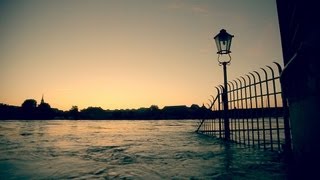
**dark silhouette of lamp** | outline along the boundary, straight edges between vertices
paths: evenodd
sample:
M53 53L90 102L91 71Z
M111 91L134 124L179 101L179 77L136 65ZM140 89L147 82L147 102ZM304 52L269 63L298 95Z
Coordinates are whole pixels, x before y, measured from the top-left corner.
M228 107L228 98L227 79L227 72L226 65L230 64L231 62L231 57L230 55L231 51L230 51L232 39L234 36L228 33L227 33L225 29L222 29L214 38L217 47L218 61L220 66L223 65L224 81L224 88L222 96L223 104L223 110L224 124L225 136L225 140L230 140L230 128L229 124ZM219 60L222 55L227 55L229 56L229 60L223 61Z
M231 62L231 58L230 53L231 53L230 49L231 47L232 39L234 36L228 33L227 33L225 29L222 29L214 38L217 48L218 59L219 65L223 65L223 63L229 64ZM219 57L225 54L227 54L229 56L229 60L227 61L220 61Z

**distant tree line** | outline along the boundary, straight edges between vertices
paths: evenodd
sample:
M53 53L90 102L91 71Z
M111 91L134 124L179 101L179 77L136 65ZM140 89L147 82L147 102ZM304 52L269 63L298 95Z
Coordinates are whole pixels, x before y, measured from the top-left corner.
M11 120L15 119L22 120L37 120L60 119L73 119L78 120L82 119L93 120L129 120L174 119L207 119L222 118L224 111L212 111L203 106L201 107L195 104L188 107L184 105L178 106L166 106L161 109L156 105L152 105L148 108L131 109L109 110L105 110L100 107L90 107L80 110L79 110L77 106L72 106L70 110L64 111L55 108L51 108L49 104L42 99L40 104L38 106L36 100L32 99L28 99L23 102L21 106L14 106L0 103L0 120ZM228 111L228 116L231 118L269 117L282 117L284 112L282 107L276 108L265 108L243 109L232 109Z
M43 120L49 119L53 119L56 117L64 114L64 112L55 108L51 108L49 104L43 102L38 105L37 106L37 101L33 99L28 99L23 102L21 106L14 106L0 103L0 119L2 120L15 119L24 119L28 120L33 119L45 119Z
M189 107L184 105L178 106L166 106L161 109L156 105L152 105L148 108L131 109L111 110L105 110L100 107L90 107L80 110L79 110L77 106L72 106L71 110L63 111L55 108L51 108L50 105L42 100L38 106L36 100L32 99L28 99L23 102L21 106L14 106L0 103L0 120L9 120L13 119L24 120L32 120L65 119L74 119L103 120L124 120L122 119L131 120L168 119L199 119L203 117L211 111L204 107L199 107L198 105L194 104Z

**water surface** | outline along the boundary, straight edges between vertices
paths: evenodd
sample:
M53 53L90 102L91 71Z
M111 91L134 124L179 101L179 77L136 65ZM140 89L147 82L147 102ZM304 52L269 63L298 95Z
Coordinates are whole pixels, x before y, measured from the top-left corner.
M199 135L193 132L196 128L196 122L192 120L171 121L167 120L137 121L127 121L123 120L115 121L96 121L49 120L45 121L0 121L0 179L90 179L94 178L101 179L218 179L232 178L239 179L286 179L285 166L279 159L278 155L237 145L226 145L217 139Z

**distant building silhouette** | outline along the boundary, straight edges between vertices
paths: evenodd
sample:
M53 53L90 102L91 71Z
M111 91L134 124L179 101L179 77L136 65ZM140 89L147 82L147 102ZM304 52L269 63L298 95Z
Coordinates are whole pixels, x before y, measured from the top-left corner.
M44 95L42 95L41 103L38 105L39 110L41 111L45 111L51 109L51 106L47 103L44 101Z
M33 118L38 119L53 119L54 117L54 113L50 105L44 101L44 95L42 95L41 101L37 108L37 113L35 117Z

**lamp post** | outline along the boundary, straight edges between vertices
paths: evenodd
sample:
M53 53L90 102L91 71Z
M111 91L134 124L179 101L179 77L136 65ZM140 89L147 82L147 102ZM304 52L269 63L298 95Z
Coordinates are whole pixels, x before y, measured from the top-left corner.
M214 38L215 42L217 46L218 61L220 66L222 65L223 67L224 81L224 90L222 96L224 110L223 112L224 122L225 140L230 140L230 129L229 125L228 108L228 96L227 77L227 70L226 65L229 65L231 62L230 50L232 38L235 37L232 35L227 33L225 29L222 29ZM220 60L221 55L228 55L229 59L227 60Z

